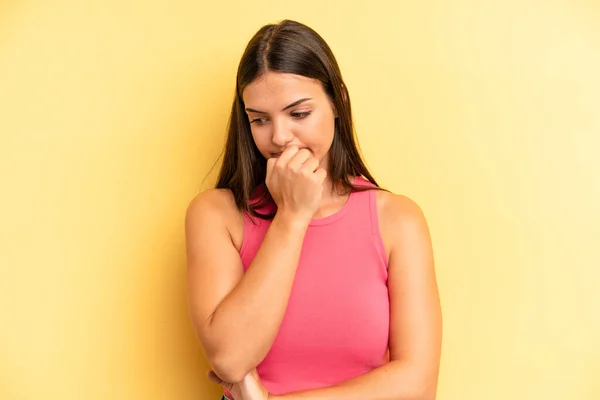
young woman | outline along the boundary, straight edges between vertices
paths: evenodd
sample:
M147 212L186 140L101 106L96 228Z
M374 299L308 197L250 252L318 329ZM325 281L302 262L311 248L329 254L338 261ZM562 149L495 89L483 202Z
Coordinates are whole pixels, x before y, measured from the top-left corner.
M287 21L262 27L249 42L240 62L223 163L216 188L201 193L190 202L186 217L186 238L190 305L194 326L213 370L208 373L209 379L225 387L224 399L247 400L278 399L398 399L435 399L441 348L442 321L429 232L422 210L409 198L380 189L362 160L355 142L349 94L329 45L313 30L299 22Z

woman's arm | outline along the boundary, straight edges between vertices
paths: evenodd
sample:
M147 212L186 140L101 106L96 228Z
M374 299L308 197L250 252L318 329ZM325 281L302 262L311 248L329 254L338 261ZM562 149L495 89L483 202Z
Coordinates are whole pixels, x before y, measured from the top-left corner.
M389 243L389 267L388 284L390 296L390 362L365 374L334 386L320 389L295 392L279 396L270 396L274 399L283 400L428 400L435 399L436 395L441 348L442 324L441 310L435 274L431 241L426 221L419 207L408 198L381 192L378 196L380 215L380 229L385 242Z
M308 223L277 213L255 258L245 275L238 251L234 245L228 226L239 221L239 213L230 192L223 190L210 190L199 195L191 202L186 215L186 242L189 298L193 323L213 370L227 382L239 382L265 358L275 338L285 312L295 275L303 241Z

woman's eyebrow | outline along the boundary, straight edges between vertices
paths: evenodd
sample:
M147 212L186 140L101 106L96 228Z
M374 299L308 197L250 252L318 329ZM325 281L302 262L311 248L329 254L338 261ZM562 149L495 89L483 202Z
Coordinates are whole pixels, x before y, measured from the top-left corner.
M281 111L284 111L288 109L298 105L306 101L311 100L313 99L311 98L302 98L290 104L282 109ZM262 114L268 114L267 112L263 111L256 110L251 108L246 108L245 110L248 112L250 112Z

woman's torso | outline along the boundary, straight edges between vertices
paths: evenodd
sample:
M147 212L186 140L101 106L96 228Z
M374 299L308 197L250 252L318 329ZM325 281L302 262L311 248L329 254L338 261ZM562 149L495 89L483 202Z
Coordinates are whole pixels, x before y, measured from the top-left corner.
M272 348L257 369L267 390L276 394L297 390L329 386L362 374L388 361L389 303L387 288L387 264L389 253L384 229L380 229L381 201L377 199L386 192L369 190L352 193L343 207L327 217L313 221L307 231L287 310ZM240 253L245 270L249 267L271 222L258 219L256 226L247 215L238 215L230 219L230 230L234 244ZM361 178L357 178L356 184L371 185Z

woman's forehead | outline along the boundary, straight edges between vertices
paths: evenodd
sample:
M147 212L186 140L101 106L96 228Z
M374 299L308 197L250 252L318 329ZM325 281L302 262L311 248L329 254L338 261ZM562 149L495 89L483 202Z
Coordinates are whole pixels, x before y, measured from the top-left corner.
M243 99L247 106L251 103L256 106L261 105L264 107L269 105L276 107L289 104L300 98L308 98L319 99L325 94L321 83L317 80L299 75L284 73L267 72L247 86L243 93Z

